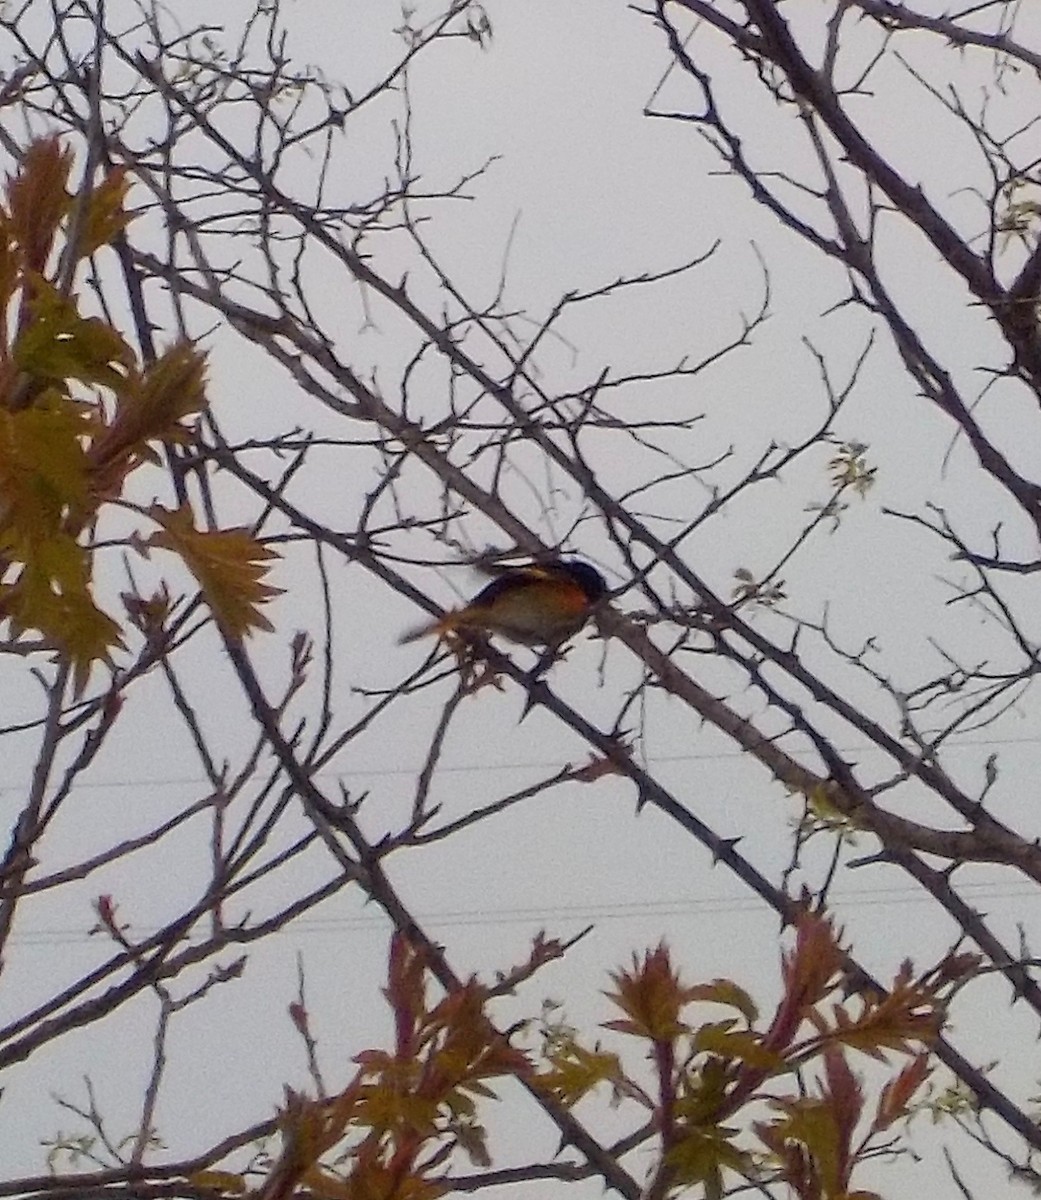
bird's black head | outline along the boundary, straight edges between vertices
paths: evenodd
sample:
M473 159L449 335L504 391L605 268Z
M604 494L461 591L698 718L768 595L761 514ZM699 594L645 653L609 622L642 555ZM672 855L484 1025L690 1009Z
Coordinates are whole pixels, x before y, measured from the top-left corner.
M562 561L560 566L578 585L585 594L589 603L594 604L600 600L607 594L608 588L606 581L599 571L587 563L577 560Z

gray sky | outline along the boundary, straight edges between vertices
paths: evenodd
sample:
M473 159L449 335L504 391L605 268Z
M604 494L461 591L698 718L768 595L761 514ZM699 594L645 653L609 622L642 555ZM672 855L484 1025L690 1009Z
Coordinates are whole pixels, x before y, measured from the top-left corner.
M648 20L620 3L489 0L494 39L486 52L461 44L421 62L412 76L417 170L432 188L445 186L492 155L502 156L469 190L476 198L432 207L431 242L478 302L491 298L509 245L507 303L540 318L563 292L678 263L722 242L714 259L681 280L580 308L544 348L541 366L556 388L593 380L603 365L634 372L708 354L734 336L762 299L761 255L770 270L771 317L754 342L697 379L629 392L634 413L705 415L686 449L709 461L733 446L733 457L712 475L719 487L739 476L771 439L790 442L810 429L825 406L817 365L801 338L812 339L842 383L868 335L864 317L849 310L823 315L844 294L841 274L809 259L731 179L709 176L715 156L690 127L640 115L666 64L661 40ZM777 993L777 921L653 810L634 818L632 787L612 782L557 789L465 835L391 862L391 875L460 971L490 972L520 959L538 928L564 937L592 922L595 932L503 1013L536 1012L542 995L564 998L574 1024L606 1020L606 972L665 936L691 981L730 975L767 1003ZM947 579L960 577L936 539L881 516L882 507L917 511L931 499L979 535L1001 515L961 443L942 467L951 432L915 395L884 338L870 357L838 433L868 443L879 485L785 574L791 612L816 618L827 601L834 630L850 647L878 634L880 668L906 687L943 667L926 640L941 627L946 644L969 657L1000 656L1003 639L967 605L950 608ZM283 1082L305 1087L303 1053L286 1017L300 953L329 1081L346 1080L350 1057L388 1034L377 990L388 927L353 899L330 905L257 950L241 983L218 989L176 1035L159 1118L161 1135L182 1155L210 1144L212 1131L266 1117L281 1100ZM204 784L180 732L172 734L160 679L141 682L116 734L48 844L51 866L73 860L198 795ZM797 805L719 734L701 728L665 696L649 697L639 751L689 808L741 842L747 856L774 879L786 863ZM9 1172L40 1168L39 1137L77 1124L48 1100L55 1091L82 1102L81 1076L89 1073L115 1137L132 1124L152 1045L147 1001L117 1021L64 1040L7 1079L0 1150ZM136 927L156 924L206 879L194 834L175 849L59 898L39 900L16 936L0 1010L8 1018L106 953L88 931L93 896L111 890ZM511 688L472 696L451 735L434 793L449 818L586 757L584 748L537 712L518 726L522 698ZM699 571L726 595L736 569L765 570L830 490L823 448L783 482L762 485L685 547ZM837 910L868 967L889 978L906 954L924 966L953 936L896 870L878 866L847 874L833 892ZM342 724L365 705L351 689L392 687L425 650L394 645L416 614L335 564ZM405 813L447 686L374 726L330 770L354 794L371 793L362 816L373 834ZM313 1L286 7L295 54L362 89L397 52L394 3ZM337 425L294 393L286 376L217 335L213 343L212 402L231 431ZM1001 753L993 809L1010 821L1030 810L1041 715L1032 695L950 755L949 770L978 787L987 754ZM606 720L639 675L623 652L584 636L552 676L561 693ZM386 313L360 332L360 296L315 280L316 307L341 328L344 353L390 377L405 352ZM221 751L237 765L253 738L231 669L199 646L200 704ZM980 323L957 297L922 296L923 331L968 379L980 358ZM345 193L383 177L387 107L346 135L332 182ZM973 895L1014 945L1016 921L1033 921L1036 896L982 869ZM352 512L367 481L335 470L303 477L296 495L336 524L336 511ZM999 989L979 986L956 1015L955 1042L977 1050L985 1006L999 1003L1009 1042L1027 1027ZM928 114L895 72L891 113L898 154L921 155ZM504 1163L533 1159L532 1137L551 1145L552 1132L520 1119L511 1098L492 1119ZM293 590L275 606L281 629L314 628L319 599L295 583L290 557L277 582ZM893 287L927 294L934 269L927 254L893 240ZM443 603L481 584L470 571L422 569L412 576ZM928 1194L936 1159L881 1172L886 1191ZM25 738L0 782L0 806L17 804L33 751ZM33 707L32 686L21 664L3 667L9 712ZM592 523L573 542L621 582L618 561ZM964 1155L966 1177L995 1199L1013 1192L992 1168ZM970 150L943 145L919 169L956 177ZM892 705L847 673L839 676L853 697L892 724ZM687 479L667 494L679 520L707 500ZM1033 446L1037 413L987 414ZM284 639L258 637L251 650L271 671L284 662ZM603 477L620 489L647 466L606 457ZM744 79L720 74L720 89L737 104L761 104ZM1012 1061L999 1069L1030 1095L1032 1064ZM697 677L721 690L734 682L706 660ZM326 863L316 854L292 880L293 888ZM867 769L871 754L851 740L840 743ZM784 618L764 614L761 628L782 637ZM681 105L683 85L668 81L662 98ZM733 694L737 708L756 710L755 696ZM764 120L764 166L775 133ZM549 1185L524 1189L537 1199L558 1191ZM922 1126L914 1144L928 1149L933 1135Z

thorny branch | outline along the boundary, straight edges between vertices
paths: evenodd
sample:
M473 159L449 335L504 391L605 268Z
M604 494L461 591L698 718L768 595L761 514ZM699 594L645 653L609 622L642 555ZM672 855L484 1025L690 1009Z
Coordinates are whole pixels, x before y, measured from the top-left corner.
M480 6L458 0L422 27L403 21L403 51L366 80L343 85L293 63L279 4L260 4L230 42L208 26L181 30L160 6L29 3L0 20L18 61L0 96L0 141L14 163L34 130L58 126L83 155L84 170L126 169L139 217L116 241L117 262L93 261L88 286L104 314L128 313L142 355L156 358L156 332L167 327L258 364L292 395L265 429L245 429L234 404L214 403L191 447L168 446L162 487L218 528L221 510L239 512L321 599L288 619L305 633L289 635L277 666L213 627L190 584L158 604L148 573L125 567L134 640L101 687L75 698L63 670L34 663L44 702L1 736L36 735L36 761L0 867L0 934L6 971L17 952L17 924L41 896L162 852L187 830L201 831L206 880L149 932L107 892L95 903L114 952L0 1029L0 1066L21 1061L150 992L160 1003L152 1070L128 1167L91 1175L89 1187L147 1186L193 1196L185 1180L276 1128L264 1122L169 1170L149 1162L172 1021L244 968L225 953L270 936L338 894L359 892L424 949L443 989L458 993L461 979L388 870L564 788L586 788L657 810L786 923L807 895L834 896L836 875L858 863L894 866L979 950L1015 1000L1041 1016L1035 959L974 907L961 881L981 862L1041 885L1041 855L1034 827L995 814L991 760L976 790L944 758L962 731L989 727L1028 693L1039 669L1028 604L1012 585L1040 568L1041 485L988 406L1003 395L1041 400L1038 211L1015 197L1038 180L1028 127L1010 135L903 52L913 33L982 63L993 105L1041 62L1011 3L976 6L937 18L888 0L838 0L821 6L812 32L772 0L656 0L652 12L670 68L646 111L697 131L760 207L846 277L831 314L863 319L854 369L837 389L817 348L819 410L802 429L780 428L765 449L711 445L688 392L755 347L773 313L773 280L733 335L661 366L625 361L562 368L553 355L578 317L625 301L636 289L685 287L728 249L717 240L672 266L565 293L540 316L509 303L505 265L490 301L477 302L427 228L441 205L469 203L490 164L439 182L416 174L412 73L421 56L475 51L489 32ZM785 588L870 485L845 427L884 335L903 366L908 405L927 402L972 450L971 487L992 486L1010 509L983 546L941 507L901 516L974 573L953 590L1001 633L995 663L936 640L945 670L912 683L834 636L829 617L804 611ZM559 687L493 646L483 649L489 685L475 692L442 655L404 673L382 653L374 681L355 632L385 627L362 613L440 613L429 567L478 560L492 539L511 554L580 553L598 561L619 585L594 620L604 645L595 721ZM72 864L51 861L46 844L129 712L163 679L165 720L184 740L193 793L145 829L125 829ZM681 711L691 738L702 724L724 734L805 810L788 869L765 869L697 790L667 787L646 754L648 712L660 696ZM459 814L441 800L449 745L473 704L513 703L515 693L584 755L540 766L531 779ZM970 221L937 186L913 180L860 113L895 61L950 125L986 151L989 176ZM940 263L991 339L983 392L890 275L896 223ZM596 1176L632 1200L641 1187L608 1140L525 1082L578 1163L533 1165L521 1178ZM404 804L351 792L338 777L404 713L416 740L400 761L418 765ZM975 1098L1021 1138L1024 1171L1041 1140L1025 1101L943 1039L936 1052ZM343 179L343 134L386 110L396 132L381 184L366 195ZM729 555L727 520L783 483L807 501L770 514L771 543L755 573ZM232 736L191 655L216 660L250 734ZM722 85L727 71L743 72L764 138ZM807 494L805 479L837 455L853 474ZM853 950L844 963L851 989L880 990ZM385 364L373 365L360 331L396 339ZM132 551L117 529L97 532L97 554ZM286 897L278 888L304 863L316 873ZM51 1184L22 1179L0 1195L52 1191ZM845 837L871 839L868 856L847 854ZM876 757L852 762L851 739Z

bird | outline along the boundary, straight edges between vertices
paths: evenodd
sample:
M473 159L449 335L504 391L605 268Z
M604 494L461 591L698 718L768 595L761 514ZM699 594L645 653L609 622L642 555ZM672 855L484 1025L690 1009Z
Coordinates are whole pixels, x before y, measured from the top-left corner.
M428 636L443 638L457 635L465 638L466 633L496 634L526 646L556 647L580 630L608 589L605 579L596 568L583 561L572 559L545 564L509 566L465 605L404 634L398 644L410 643Z

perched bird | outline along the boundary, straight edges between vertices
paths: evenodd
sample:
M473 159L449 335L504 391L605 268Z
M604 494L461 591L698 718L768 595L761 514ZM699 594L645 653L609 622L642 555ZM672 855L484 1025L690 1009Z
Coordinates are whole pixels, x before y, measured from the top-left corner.
M606 595L608 588L603 576L592 565L576 560L562 560L551 564L508 567L463 607L405 634L399 641L406 644L430 635L442 636L471 632L499 634L513 641L531 646L557 646L578 631L588 619L594 605Z

